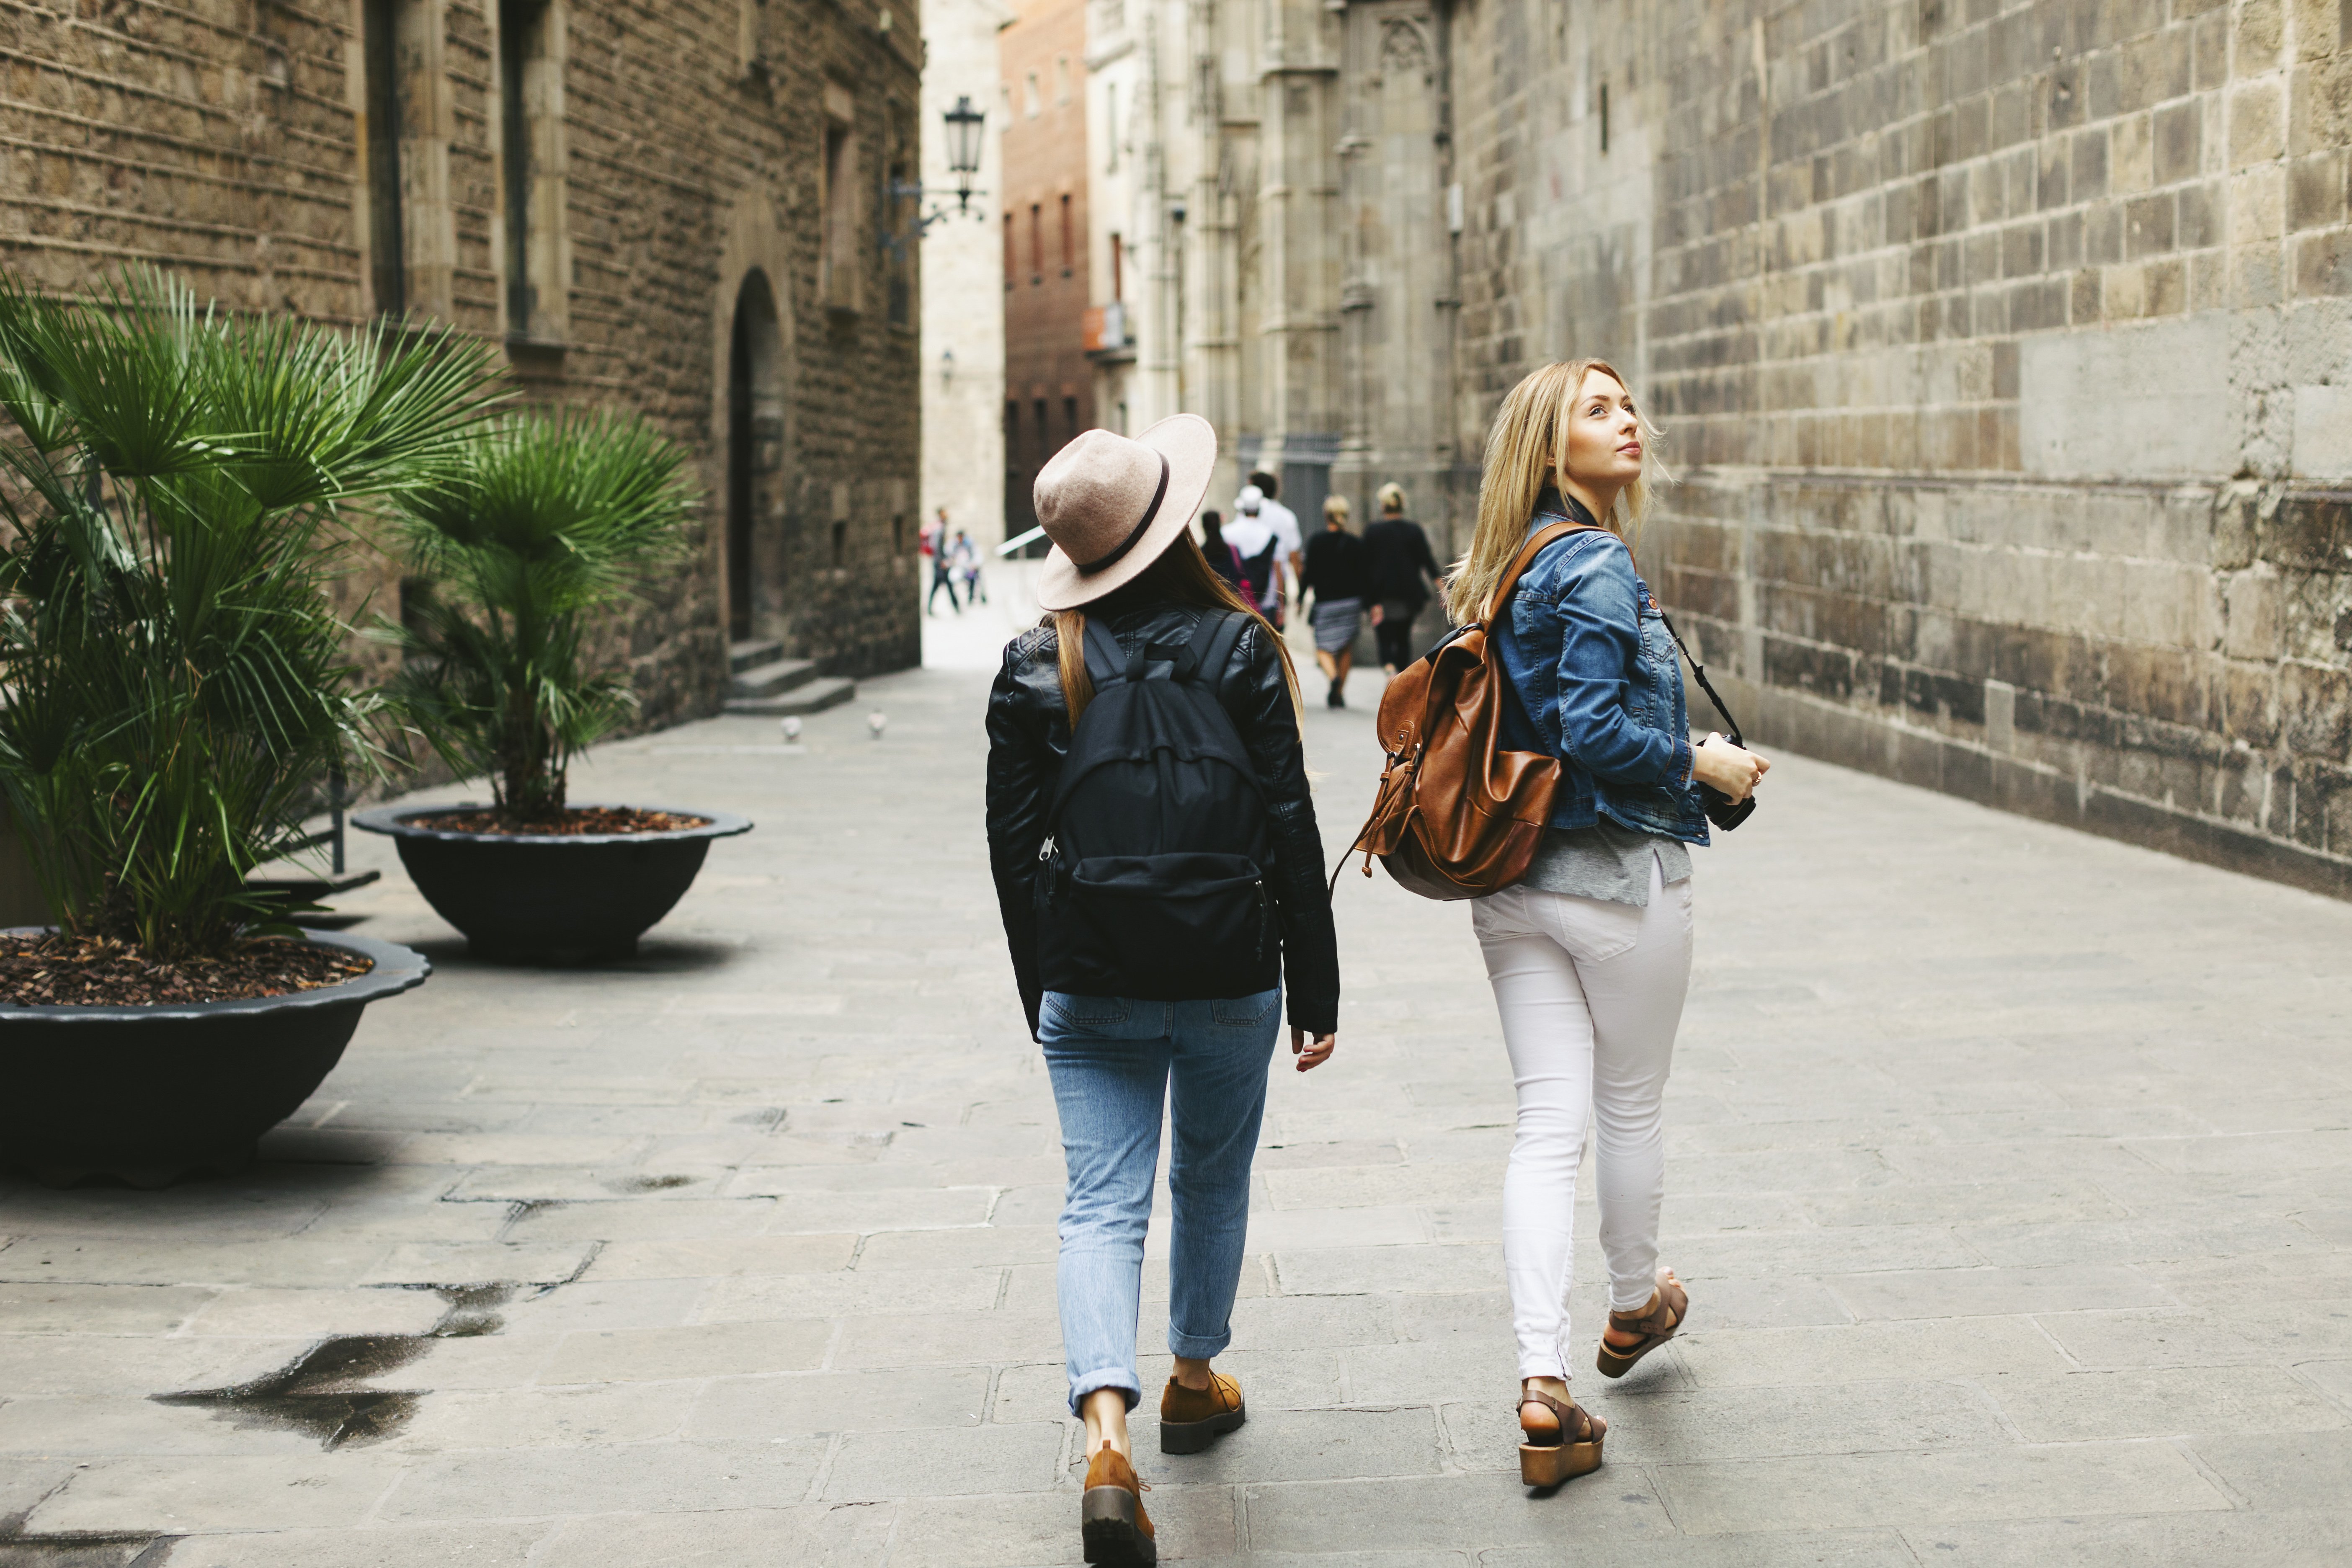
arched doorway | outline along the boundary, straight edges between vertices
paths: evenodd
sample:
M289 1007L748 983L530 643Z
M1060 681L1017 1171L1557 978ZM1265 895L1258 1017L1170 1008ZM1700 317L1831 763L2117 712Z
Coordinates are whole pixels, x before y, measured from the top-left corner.
M727 541L728 622L730 637L740 639L759 635L779 616L782 606L782 560L776 512L783 448L779 328L773 296L764 274L755 268L745 275L734 304L728 366Z

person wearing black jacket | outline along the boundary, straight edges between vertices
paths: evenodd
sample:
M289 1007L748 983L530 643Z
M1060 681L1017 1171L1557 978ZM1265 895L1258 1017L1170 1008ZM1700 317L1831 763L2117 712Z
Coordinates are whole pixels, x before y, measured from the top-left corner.
M1420 525L1405 517L1406 500L1401 487L1391 483L1381 486L1378 498L1383 516L1364 532L1372 606L1371 615L1381 661L1390 675L1413 660L1412 625L1431 596L1428 584L1442 582L1443 575Z
M1023 1005L1033 1037L1045 1047L1068 1167L1056 1286L1073 1412L1085 1419L1088 1464L1081 1516L1088 1563L1151 1563L1157 1550L1132 1464L1126 1417L1142 1394L1134 1361L1141 1274L1164 1101L1171 1114L1172 1227L1168 1341L1176 1363L1160 1405L1162 1451L1195 1452L1244 1419L1240 1386L1210 1364L1227 1347L1247 1225L1250 1174L1286 982L1292 1047L1300 1072L1320 1065L1334 1051L1339 989L1334 926L1303 756L1296 677L1274 628L1209 567L1188 531L1215 461L1215 436L1205 419L1180 414L1133 438L1091 430L1058 452L1035 481L1036 511L1055 546L1037 585L1046 621L1009 643L989 699L986 811L992 868ZM1090 623L1130 659L1202 644L1204 619L1244 616L1223 668L1204 672L1217 708L1232 722L1264 798L1273 851L1261 885L1271 895L1281 983L1238 974L1255 994L1170 999L1066 994L1045 981L1069 962L1050 948L1069 920L1040 921L1039 897L1062 897L1053 887L1055 795L1078 715L1096 697L1086 653Z
M1334 493L1324 500L1325 530L1307 542L1300 581L1302 595L1312 594L1316 602L1312 616L1318 665L1330 683L1327 695L1328 707L1344 708L1344 690L1352 665L1369 579L1365 542L1348 529L1349 506L1345 497Z

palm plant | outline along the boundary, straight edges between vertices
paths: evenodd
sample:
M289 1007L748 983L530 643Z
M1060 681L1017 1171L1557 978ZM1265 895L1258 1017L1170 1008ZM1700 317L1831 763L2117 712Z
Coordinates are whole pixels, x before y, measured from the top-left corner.
M226 318L157 272L138 272L92 301L46 300L0 277L0 400L16 428L0 445L0 514L11 536L0 547L0 784L54 920L69 932L133 942L159 961L223 952L272 907L244 886L253 867L298 850L321 782L344 762L373 766L385 721L380 699L352 688L348 637L326 595L350 539L343 509L358 498L395 494L448 464L495 399L490 353L468 341L387 324L352 336L290 319Z
M432 483L397 498L408 554L431 586L404 626L382 628L409 657L387 689L398 708L461 777L489 776L499 814L510 823L549 823L564 814L566 769L575 754L632 714L636 700L625 671L594 668L588 642L594 614L630 595L648 570L685 554L698 499L683 473L685 452L637 417L570 408L559 414L516 414L493 422L467 444L461 463Z

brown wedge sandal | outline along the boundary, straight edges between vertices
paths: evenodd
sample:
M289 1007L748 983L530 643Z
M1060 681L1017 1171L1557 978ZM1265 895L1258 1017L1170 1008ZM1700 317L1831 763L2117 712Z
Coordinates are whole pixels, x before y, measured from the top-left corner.
M1659 1269L1656 1288L1648 1302L1637 1312L1611 1311L1608 1317L1609 1330L1637 1333L1642 1337L1631 1347L1613 1346L1603 1337L1598 1352L1597 1368L1603 1375L1614 1379L1625 1375L1643 1356L1673 1338L1686 1319L1689 1309L1688 1293L1669 1268Z
M1545 1441L1541 1433L1526 1428L1522 1415L1523 1441L1519 1448L1522 1484L1534 1488L1552 1488L1601 1468L1606 1424L1571 1401L1564 1403L1539 1389L1525 1388L1519 1405L1538 1404L1551 1411L1559 1423Z

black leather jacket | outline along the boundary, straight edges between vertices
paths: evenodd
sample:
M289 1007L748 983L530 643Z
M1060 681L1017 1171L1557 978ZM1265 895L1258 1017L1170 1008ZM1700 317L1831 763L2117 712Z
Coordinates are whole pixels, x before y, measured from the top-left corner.
M1309 791L1297 721L1278 658L1260 624L1245 628L1215 689L1252 758L1271 805L1276 862L1266 878L1276 904L1290 1024L1315 1035L1335 1032L1339 989L1335 936L1321 842ZM992 867L1006 933L1033 1039L1042 998L1032 881L1046 830L1046 815L1071 736L1059 679L1057 635L1049 626L1026 631L1008 645L989 700L986 812ZM1114 601L1103 606L1104 622L1120 646L1180 643L1188 639L1203 611L1167 603L1122 607Z

